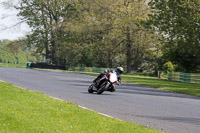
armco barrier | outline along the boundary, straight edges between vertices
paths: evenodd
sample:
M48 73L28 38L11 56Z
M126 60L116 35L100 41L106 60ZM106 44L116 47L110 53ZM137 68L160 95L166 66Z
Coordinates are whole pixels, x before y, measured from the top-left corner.
M168 80L173 81L185 82L190 83L195 83L200 84L200 74L196 73L190 73L176 72L169 72L168 75Z
M57 69L66 70L66 67L64 66L50 64L44 63L27 63L27 68L35 68L48 69Z

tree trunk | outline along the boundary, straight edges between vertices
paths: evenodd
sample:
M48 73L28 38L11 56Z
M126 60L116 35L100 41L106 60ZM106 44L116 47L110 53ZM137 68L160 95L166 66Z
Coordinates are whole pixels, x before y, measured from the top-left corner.
M131 28L127 27L126 38L126 51L127 49L126 54L127 58L126 62L127 66L127 73L131 73L131 44L130 33L130 29Z
M46 55L46 59L49 59L49 46L48 37L48 33L46 31L45 35L46 33L45 38L45 43Z
M107 67L112 68L112 58L111 54L112 54L111 50L108 50L108 55L107 59L108 57L108 62Z

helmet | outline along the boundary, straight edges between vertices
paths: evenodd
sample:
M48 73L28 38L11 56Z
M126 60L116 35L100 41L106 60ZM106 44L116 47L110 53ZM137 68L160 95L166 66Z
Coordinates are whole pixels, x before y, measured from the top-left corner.
M123 68L121 67L117 67L117 70L116 71L121 74L123 72Z

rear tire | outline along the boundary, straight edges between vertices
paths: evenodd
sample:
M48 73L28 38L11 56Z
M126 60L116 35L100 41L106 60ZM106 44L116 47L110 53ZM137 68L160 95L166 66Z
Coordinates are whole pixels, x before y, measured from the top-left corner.
M93 93L94 92L93 87L93 85L90 85L88 89L89 94L90 93Z

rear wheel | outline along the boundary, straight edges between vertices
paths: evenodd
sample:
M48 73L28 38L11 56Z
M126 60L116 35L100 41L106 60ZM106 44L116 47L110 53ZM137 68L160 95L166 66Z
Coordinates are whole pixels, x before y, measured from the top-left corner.
M94 92L93 87L93 85L90 85L88 89L89 94L90 93L93 93Z

